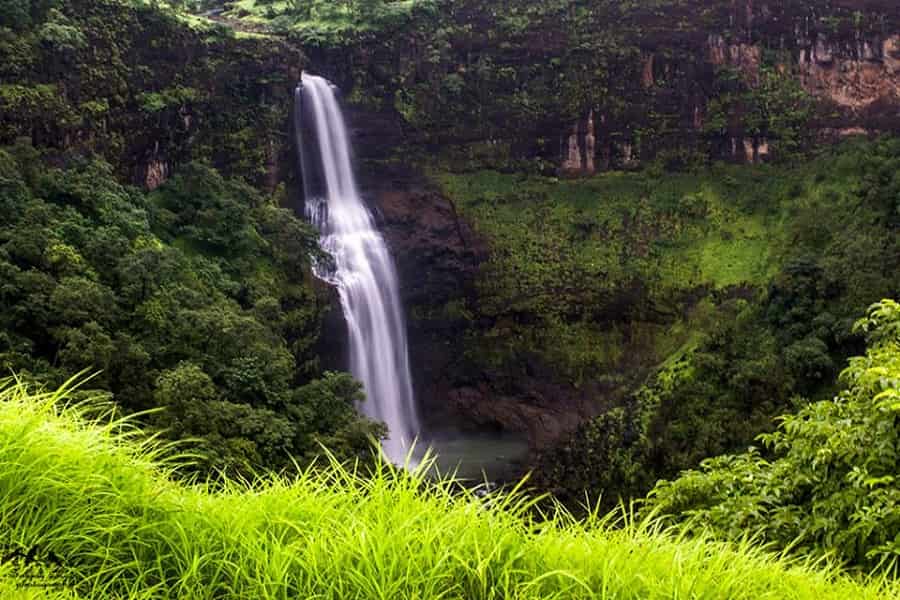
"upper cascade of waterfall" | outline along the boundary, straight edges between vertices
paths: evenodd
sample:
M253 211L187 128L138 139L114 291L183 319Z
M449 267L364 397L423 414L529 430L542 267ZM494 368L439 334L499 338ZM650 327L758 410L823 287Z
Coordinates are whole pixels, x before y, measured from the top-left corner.
M349 334L350 370L363 384L366 396L361 408L364 414L387 425L390 433L383 445L387 457L396 464L404 464L419 428L409 364L405 321L400 300L398 279L392 257L359 190L353 170L349 137L335 86L321 77L303 74L295 95L295 124L304 184L306 214L321 232L320 246L334 259L329 269L317 268L316 274L337 287Z

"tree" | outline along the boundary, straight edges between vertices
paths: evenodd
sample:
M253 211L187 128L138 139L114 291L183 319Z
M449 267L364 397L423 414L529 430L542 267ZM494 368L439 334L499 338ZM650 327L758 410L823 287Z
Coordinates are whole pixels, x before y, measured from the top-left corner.
M315 350L322 308L310 280L309 254L316 246L317 232L243 183L225 179L211 167L193 163L150 195L118 185L108 164L94 160L74 160L67 170L39 168L41 156L16 148L11 153L0 149L0 339L0 367L50 385L58 385L82 369L98 373L88 385L108 393L124 414L155 408L164 409L144 421L173 439L196 438L197 471L204 474L218 472L247 475L268 469L289 470L312 461L325 443L341 460L371 456L371 438L380 436L383 429L356 414L361 387L348 375L327 374L321 381Z
M31 17L30 2L27 0L0 0L0 25L16 30L24 29L30 26L32 22Z
M846 387L831 400L812 403L795 414L782 416L778 430L759 438L776 458L766 461L758 450L706 460L700 470L684 472L675 482L660 482L649 496L649 509L662 512L692 531L709 529L727 538L741 538L748 531L758 532L763 541L801 553L829 554L846 563L860 567L890 570L900 568L900 303L886 299L870 307L867 316L856 323L855 330L866 335L869 347L865 356L853 357L839 379Z

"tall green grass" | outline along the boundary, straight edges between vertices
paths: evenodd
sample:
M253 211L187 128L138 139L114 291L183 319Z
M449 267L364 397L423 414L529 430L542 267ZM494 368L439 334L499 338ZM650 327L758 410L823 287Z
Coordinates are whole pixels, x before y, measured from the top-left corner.
M59 581L59 587L31 588L17 581L16 565L0 566L0 595L4 598L241 598L428 599L573 598L846 599L887 598L899 590L842 578L826 566L789 562L747 545L728 545L704 539L680 539L645 522L594 515L578 523L561 511L546 520L536 518L533 504L521 493L480 497L449 482L429 482L423 470L410 474L384 466L367 479L335 464L308 470L293 483L271 475L251 483L184 485L172 480L173 465L161 459L166 450L146 440L129 424L101 417L85 418L85 407L66 406L66 391L34 393L18 382L7 382L0 390L0 544L56 553L65 565L49 576Z

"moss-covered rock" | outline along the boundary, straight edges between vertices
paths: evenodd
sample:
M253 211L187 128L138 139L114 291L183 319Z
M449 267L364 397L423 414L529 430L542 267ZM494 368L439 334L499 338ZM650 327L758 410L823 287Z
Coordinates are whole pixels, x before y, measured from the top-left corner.
M899 81L900 8L888 1L773 3L685 0L663 0L655 2L516 0L495 5L467 1L439 4L437 9L413 12L404 20L361 29L325 42L305 43L314 67L338 82L354 103L391 114L410 142L436 151L457 166L541 171L549 166L579 175L659 160L675 168L711 157L750 163L790 158L824 138L832 139L850 130L896 130Z
M243 36L228 27L146 3L111 0L61 0L53 10L36 14L16 30L0 27L0 77L5 82L0 91L0 144L7 144L19 137L29 137L35 145L56 149L60 154L97 153L109 160L123 178L155 188L182 164L197 159L207 159L225 172L273 189L286 175L281 168L292 160L288 129L292 91L305 60L301 50L281 40L260 36Z

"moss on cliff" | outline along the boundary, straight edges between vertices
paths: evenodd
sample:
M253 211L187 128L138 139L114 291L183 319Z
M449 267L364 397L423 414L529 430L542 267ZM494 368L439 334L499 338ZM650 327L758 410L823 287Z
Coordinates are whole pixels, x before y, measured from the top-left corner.
M482 402L473 413L517 427L508 403L491 413L494 399L515 397L524 419L534 419L535 406L541 407L542 445L553 445L537 463L539 484L577 502L586 488L614 503L618 495L640 495L658 478L695 465L707 457L744 448L758 433L772 429L774 416L791 409L794 395L825 396L838 364L859 348L848 327L871 300L898 293L898 213L893 199L897 141L885 140L875 143L849 143L810 162L788 166L715 166L688 173L666 173L653 169L638 173L608 173L587 179L571 180L492 171L458 172L436 169L432 175L492 249L477 280L477 293L455 312L463 315L465 359L457 364L459 386L479 386ZM592 415L571 437L560 424L571 411Z
M481 334L471 351L492 363L520 364L523 352L545 354L561 376L581 381L592 374L624 371L626 365L647 366L667 357L654 351L684 342L681 332L667 330L673 321L687 319L698 297L708 293L730 294L739 286L761 288L779 268L786 233L784 214L790 204L790 183L798 171L767 167L745 168L723 166L696 174L610 173L581 181L488 172L466 174L440 173L435 176L461 212L491 244L491 256L480 279L478 305L469 307L477 319L488 319L494 324Z
M867 68L882 64L883 40L900 28L900 8L888 2L832 2L776 3L762 7L749 2L674 0L651 2L590 1L504 1L501 10L485 9L482 2L439 3L437 11L413 11L407 21L392 22L364 30L309 44L314 66L338 82L356 103L393 114L409 142L426 145L478 168L553 169L570 157L580 162L570 168L588 172L588 153L596 170L632 166L658 158L678 168L710 156L740 162L788 159L812 146L818 132L847 126L897 127L891 94L856 111L815 100L802 84L813 60L818 68L848 60ZM578 141L577 157L569 156L570 134ZM588 150L586 138L592 116L593 150Z
M861 340L850 333L852 323L872 300L899 293L900 245L896 234L900 216L895 205L898 140L884 140L878 143L849 145L804 167L765 170L765 178L754 182L752 172L715 175L712 180L733 190L720 197L729 206L716 217L714 210L696 234L685 228L686 241L667 243L668 260L681 269L651 269L659 293L636 298L620 312L619 322L645 318L672 325L657 332L655 350L643 357L644 365L661 360L648 379L616 408L583 426L577 434L546 455L540 471L544 484L576 499L587 488L612 500L618 495L641 493L659 477L668 477L709 457L746 448L758 433L773 429L773 417L796 406L798 393L812 399L827 396L840 363L859 349ZM698 175L694 184L702 189L707 175ZM554 227L554 222L544 221L541 227ZM624 355L635 349L625 344ZM520 325L527 328L534 318Z
M273 38L239 38L231 28L150 3L109 0L60 0L52 10L38 13L14 29L0 26L0 76L5 81L0 93L0 145L25 136L37 146L55 148L61 153L97 153L113 164L123 178L155 187L180 165L195 159L211 160L217 167L251 182L275 187L278 165L286 160L291 92L304 60L299 50Z

